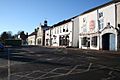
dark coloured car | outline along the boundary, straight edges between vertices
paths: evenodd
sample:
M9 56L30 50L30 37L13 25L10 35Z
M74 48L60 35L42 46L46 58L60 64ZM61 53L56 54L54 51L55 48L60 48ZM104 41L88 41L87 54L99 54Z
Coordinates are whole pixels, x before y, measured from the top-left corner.
M0 51L3 51L4 50L4 46L1 42L0 44Z

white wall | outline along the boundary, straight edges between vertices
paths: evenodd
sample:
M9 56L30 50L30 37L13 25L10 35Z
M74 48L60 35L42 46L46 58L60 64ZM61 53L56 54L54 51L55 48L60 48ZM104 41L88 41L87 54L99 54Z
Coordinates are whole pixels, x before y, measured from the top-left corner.
M72 31L72 35L73 33L72 38L73 43L72 46L75 47L79 47L79 17L75 17L77 18L73 19L72 28L73 28Z
M118 27L114 24L116 24L115 15L115 4L111 4L111 5L104 7L98 10L98 12L103 12L104 18L104 25L103 30L106 26L107 28L107 23L110 23L110 26L114 27L110 29L107 29L103 31L102 32L100 35L100 45L101 43L100 48L102 48L102 35L106 34L107 33L111 33L115 34L115 45L114 43L115 47L115 50L117 50L117 31L113 28ZM112 42L110 45L113 44Z
M36 43L38 45L42 45L43 41L42 42L43 38L43 28L42 30L41 26L40 24L37 34ZM41 40L41 44L39 44L37 43L40 38Z
M59 46L59 36L61 35L65 35L69 34L69 39L70 43L69 41L69 46L72 46L72 41L73 43L72 38L72 22L69 22L55 27L53 27L53 29L51 31L52 34L51 35L52 40L53 38L52 42L52 46ZM63 28L64 29L66 30L68 27L68 32L63 32ZM56 40L54 37L52 36L56 36ZM55 44L55 42L56 42L56 43Z
M117 4L117 27L119 23L120 25L120 2L118 3Z
M98 31L98 23L97 19L98 21L97 16L97 10L90 12L79 16L79 24L80 22L79 26L80 24L79 33L93 33ZM94 27L90 29L90 22L93 20L95 24L94 23ZM83 18L85 21L86 22L83 22ZM85 27L85 25L86 25L86 26Z
M31 36L29 36L28 39L28 45L35 45L35 35Z
M50 46L50 33L50 29L49 29L45 31L45 44L47 47L46 43L47 45L46 39L48 39L49 41L48 42L48 46Z
M103 12L104 20L104 27L103 30L107 25L107 23L110 23L112 27L113 26L115 29L115 4L111 4L111 5L104 7L100 9L98 9L98 12Z
M79 29L79 48L86 49L89 47L85 47L81 45L81 38L86 37L90 38L90 49L99 49L99 42L97 42L97 47L91 46L91 41L92 37L97 36L98 36L97 41L99 41L99 35L97 34L98 30L98 19L97 10L95 10L93 11L79 16L79 26L80 24Z

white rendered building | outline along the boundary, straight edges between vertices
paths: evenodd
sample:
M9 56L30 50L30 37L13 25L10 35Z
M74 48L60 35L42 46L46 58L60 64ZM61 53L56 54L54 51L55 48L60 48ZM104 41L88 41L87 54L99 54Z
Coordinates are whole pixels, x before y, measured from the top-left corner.
M117 30L118 26L115 24L117 24L116 15L117 14L116 11L116 4L117 2L112 1L110 2L105 4L92 9L87 11L83 13L79 16L79 22L80 20L79 25L80 25L79 32L79 48L84 49L92 49L101 50L99 49L106 50L115 50L116 52L117 48L118 50L117 43L118 38L117 40L118 33Z
M79 44L78 43L79 39L78 41L79 29L78 30L79 26L79 23L78 25L79 21L79 18L75 17L67 20L65 20L54 25L47 30L46 30L45 34L46 32L45 38L46 36L46 44L52 46L61 47L59 46L64 47L78 47Z
M28 45L36 45L36 36L37 32L34 32L29 35L28 36Z

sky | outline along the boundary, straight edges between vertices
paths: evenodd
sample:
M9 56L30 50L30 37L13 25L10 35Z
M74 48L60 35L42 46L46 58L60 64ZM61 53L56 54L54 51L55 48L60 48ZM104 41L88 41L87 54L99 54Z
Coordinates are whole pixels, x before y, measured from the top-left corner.
M19 31L24 31L29 33L29 34L34 31L34 30L41 22L43 25L44 20L46 20L48 21L48 25L53 25L63 20L68 19L74 16L78 15L83 12L100 5L110 1L112 0L0 0L0 34L5 31L10 31L14 34L15 34Z

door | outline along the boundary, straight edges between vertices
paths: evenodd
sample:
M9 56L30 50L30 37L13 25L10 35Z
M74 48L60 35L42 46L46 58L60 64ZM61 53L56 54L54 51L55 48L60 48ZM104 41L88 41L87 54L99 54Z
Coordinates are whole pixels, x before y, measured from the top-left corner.
M116 42L115 38L115 34L110 34L110 50L115 50L115 40Z

